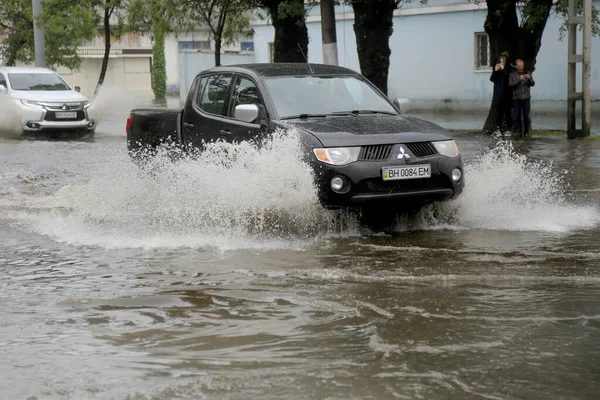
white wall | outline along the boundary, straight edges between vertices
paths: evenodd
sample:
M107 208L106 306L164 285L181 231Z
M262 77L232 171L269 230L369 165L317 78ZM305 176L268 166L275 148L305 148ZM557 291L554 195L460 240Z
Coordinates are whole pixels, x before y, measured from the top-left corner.
M171 34L166 37L165 42L165 50L167 77L167 86L169 90L179 90L181 86L185 86L182 74L182 68L190 68L191 66L184 66L180 65L181 58L178 45L178 41L211 41L211 51L201 51L186 50L185 53L192 54L190 53L203 54L196 60L202 60L202 68L214 67L214 53L215 43L211 39L208 31L195 31L197 32L184 33L176 35ZM239 42L222 47L222 52L221 56L222 64L227 65L224 60L229 59L229 54L225 52L235 52L239 51L241 47ZM250 38L242 41L252 41L254 38ZM242 59L248 60L245 54ZM193 58L187 57L188 62ZM235 53L230 54L235 56Z
M487 108L491 99L493 86L489 80L491 72L475 71L475 32L482 32L487 10L484 3L479 6L460 0L437 0L424 7L409 3L394 18L394 31L390 40L391 54L388 87L389 97L408 97L413 105L422 104L426 107L446 107ZM559 28L563 21L551 15L546 26L534 76L537 85L532 89L533 101L567 101L567 40L559 41ZM341 66L360 71L353 28L353 15L351 6L340 6L336 8L337 16L338 59ZM321 32L318 7L311 12L307 25L310 39L308 54L310 62L322 62ZM261 24L255 26L255 53L257 62L268 62L269 52L268 43L273 41L274 31L272 26ZM600 38L592 38L592 98L600 98ZM595 6L600 8L600 1L594 1ZM581 34L578 40L581 49Z
M178 49L178 39L175 35L169 34L165 39L165 62L167 78L167 86L168 92L179 88L179 72Z

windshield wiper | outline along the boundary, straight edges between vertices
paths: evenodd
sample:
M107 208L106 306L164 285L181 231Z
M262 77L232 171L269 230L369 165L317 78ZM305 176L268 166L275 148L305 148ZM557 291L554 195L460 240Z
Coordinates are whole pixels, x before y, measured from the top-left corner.
M340 111L332 113L332 114L337 115L347 115L351 114L355 115L364 114L379 114L394 115L398 115L395 113L386 111L372 110L353 110L351 111Z
M301 114L290 116L283 117L281 118L282 120L293 119L304 119L322 117L327 117L327 114L312 114L305 113Z

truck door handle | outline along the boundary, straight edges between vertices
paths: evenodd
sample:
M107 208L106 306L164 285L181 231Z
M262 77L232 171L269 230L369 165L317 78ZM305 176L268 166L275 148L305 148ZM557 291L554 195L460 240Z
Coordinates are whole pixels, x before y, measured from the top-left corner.
M232 133L228 130L222 130L224 129L220 130L220 133L223 134L229 135Z
M195 125L193 124L187 123L183 123L184 130L185 129L190 131L193 130Z

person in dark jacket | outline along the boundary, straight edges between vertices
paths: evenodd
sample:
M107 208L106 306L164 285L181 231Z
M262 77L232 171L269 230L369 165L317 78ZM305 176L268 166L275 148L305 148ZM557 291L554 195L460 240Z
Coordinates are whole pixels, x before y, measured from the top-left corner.
M530 89L535 83L530 72L524 69L524 61L519 58L516 62L516 68L510 75L509 84L513 91L514 113L515 124L514 125L514 130L518 135L518 137L525 137L529 133L530 127L530 102L531 98ZM523 132L521 129L521 116L523 119Z
M492 106L496 111L496 131L504 132L503 125L506 120L506 126L509 130L513 125L513 118L512 114L513 108L513 95L512 90L509 85L509 78L513 69L506 55L499 56L499 58L490 77L490 81L494 83Z

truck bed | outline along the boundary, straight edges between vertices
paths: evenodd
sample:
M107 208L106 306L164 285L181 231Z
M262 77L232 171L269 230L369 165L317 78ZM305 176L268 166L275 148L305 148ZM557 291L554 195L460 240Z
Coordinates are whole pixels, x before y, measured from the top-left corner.
M128 123L127 140L128 150L131 152L136 152L140 150L152 150L164 143L172 143L181 144L181 117L183 113L183 108L138 108L131 111Z

